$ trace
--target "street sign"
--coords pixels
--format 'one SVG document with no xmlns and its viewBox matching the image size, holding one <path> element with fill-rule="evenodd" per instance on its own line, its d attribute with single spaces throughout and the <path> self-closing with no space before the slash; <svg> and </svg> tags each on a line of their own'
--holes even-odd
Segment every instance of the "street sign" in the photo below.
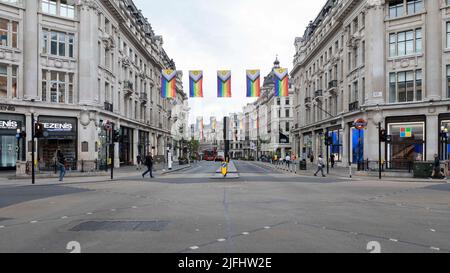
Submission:
<svg viewBox="0 0 450 273">
<path fill-rule="evenodd" d="M 222 162 L 221 167 L 221 172 L 224 177 L 226 177 L 226 176 L 228 172 L 228 163 L 226 162 Z"/>
<path fill-rule="evenodd" d="M 354 123 L 354 127 L 358 130 L 362 130 L 366 128 L 367 127 L 367 123 L 364 119 L 360 118 L 361 119 L 357 119 Z"/>
</svg>

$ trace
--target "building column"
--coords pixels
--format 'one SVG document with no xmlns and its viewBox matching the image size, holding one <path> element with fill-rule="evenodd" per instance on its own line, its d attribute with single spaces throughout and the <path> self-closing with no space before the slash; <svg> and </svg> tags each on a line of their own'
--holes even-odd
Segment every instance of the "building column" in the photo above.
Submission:
<svg viewBox="0 0 450 273">
<path fill-rule="evenodd" d="M 97 76 L 98 64 L 98 59 L 102 56 L 97 56 L 98 38 L 98 24 L 97 11 L 95 7 L 90 6 L 90 2 L 84 2 L 80 6 L 79 13 L 80 21 L 79 25 L 81 30 L 78 37 L 79 43 L 79 80 L 79 103 L 82 105 L 87 105 L 94 106 L 100 103 L 98 96 L 99 92 L 98 87 L 98 80 Z"/>
<path fill-rule="evenodd" d="M 386 88 L 385 83 L 386 76 L 385 65 L 385 56 L 380 56 L 380 52 L 385 52 L 385 40 L 384 38 L 386 34 L 385 25 L 384 1 L 373 1 L 368 6 L 366 17 L 366 29 L 371 31 L 366 31 L 365 65 L 367 70 L 371 72 L 366 79 L 366 86 L 370 87 L 366 89 L 366 97 L 360 102 L 362 105 L 367 97 L 367 104 L 370 105 L 384 104 L 384 99 L 388 100 L 388 92 L 384 92 Z M 385 95 L 383 99 L 383 94 Z"/>
<path fill-rule="evenodd" d="M 38 44 L 40 40 L 39 35 L 40 31 L 39 30 L 40 27 L 38 17 L 39 5 L 39 1 L 25 1 L 26 7 L 24 17 L 24 47 L 23 51 L 24 57 L 24 75 L 23 79 L 24 89 L 24 98 L 27 100 L 39 100 L 38 87 L 39 83 L 38 76 L 39 75 L 38 70 L 39 65 L 38 62 Z"/>
<path fill-rule="evenodd" d="M 139 131 L 138 129 L 134 129 L 133 132 L 133 157 L 132 159 L 133 165 L 137 165 L 137 156 L 139 153 Z"/>
<path fill-rule="evenodd" d="M 426 141 L 427 139 L 426 148 L 426 157 L 427 161 L 433 161 L 434 159 L 434 155 L 439 153 L 440 144 L 439 141 L 440 138 L 438 134 L 440 130 L 440 126 L 438 116 L 437 114 L 429 114 L 431 115 L 427 115 L 426 124 Z"/>
<path fill-rule="evenodd" d="M 425 40 L 426 44 L 425 48 L 426 52 L 426 68 L 425 72 L 427 99 L 438 101 L 443 97 L 442 88 L 442 77 L 441 73 L 442 65 L 442 42 L 443 36 L 442 29 L 442 23 L 441 8 L 440 6 L 442 1 L 424 1 L 427 10 L 426 21 L 426 26 L 425 24 L 426 31 L 422 31 L 426 34 Z"/>
<path fill-rule="evenodd" d="M 344 167 L 348 167 L 350 163 L 349 160 L 349 156 L 350 136 L 349 138 L 350 132 L 350 126 L 343 121 L 342 126 L 343 130 L 343 134 L 342 145 L 343 145 L 342 150 L 343 148 L 342 155 L 342 164 Z"/>
</svg>

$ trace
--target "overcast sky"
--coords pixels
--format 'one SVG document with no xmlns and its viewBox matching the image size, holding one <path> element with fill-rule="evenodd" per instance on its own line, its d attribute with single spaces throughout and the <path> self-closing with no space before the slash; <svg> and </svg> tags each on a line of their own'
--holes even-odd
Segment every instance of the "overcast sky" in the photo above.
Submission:
<svg viewBox="0 0 450 273">
<path fill-rule="evenodd" d="M 189 94 L 189 70 L 204 70 L 204 99 L 189 99 L 189 104 L 191 108 L 190 117 L 190 123 L 194 123 L 197 116 L 203 116 L 207 125 L 211 116 L 221 117 L 233 112 L 241 112 L 244 105 L 255 100 L 246 98 L 246 69 L 261 69 L 262 78 L 270 72 L 277 53 L 282 67 L 292 69 L 293 54 L 295 54 L 294 43 L 295 37 L 302 36 L 309 21 L 315 19 L 326 1 L 322 0 L 311 1 L 307 0 L 189 0 L 134 0 L 135 4 L 149 20 L 156 34 L 163 36 L 165 50 L 176 63 L 177 69 L 183 71 L 184 75 L 183 80 L 185 92 Z M 232 99 L 217 99 L 217 70 L 232 70 Z"/>
</svg>

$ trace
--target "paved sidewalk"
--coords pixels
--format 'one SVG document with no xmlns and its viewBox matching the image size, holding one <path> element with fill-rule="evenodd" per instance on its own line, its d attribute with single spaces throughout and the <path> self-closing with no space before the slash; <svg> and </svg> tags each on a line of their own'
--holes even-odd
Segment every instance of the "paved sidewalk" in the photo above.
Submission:
<svg viewBox="0 0 450 273">
<path fill-rule="evenodd" d="M 315 164 L 307 163 L 307 171 L 298 170 L 298 162 L 295 169 L 291 166 L 289 170 L 285 164 L 278 165 L 262 162 L 255 162 L 257 163 L 276 170 L 299 175 L 300 176 L 313 176 L 317 169 L 317 165 Z M 442 183 L 449 183 L 448 179 L 443 180 L 429 179 L 419 179 L 411 177 L 408 173 L 398 172 L 398 176 L 392 175 L 386 177 L 384 173 L 382 179 L 383 181 L 402 182 L 419 182 Z M 368 174 L 365 172 L 358 172 L 356 168 L 352 166 L 351 178 L 357 180 L 379 180 L 378 173 Z M 347 168 L 339 166 L 335 166 L 335 168 L 330 168 L 330 174 L 328 174 L 329 177 L 346 178 L 350 178 L 350 168 Z M 326 173 L 326 168 L 324 170 Z"/>
<path fill-rule="evenodd" d="M 65 178 L 84 178 L 107 179 L 110 175 L 110 168 L 108 171 L 90 172 L 73 172 L 67 171 Z M 114 169 L 114 178 L 122 178 L 127 177 L 131 175 L 139 175 L 145 171 L 147 167 L 143 166 L 139 171 L 136 166 L 125 166 L 120 168 Z M 193 164 L 189 165 L 180 165 L 175 162 L 171 170 L 168 170 L 166 164 L 156 164 L 153 170 L 156 175 L 163 175 L 174 172 L 186 169 L 192 167 Z M 15 171 L 9 171 L 7 172 L 0 172 L 0 182 L 4 181 L 13 180 L 31 180 L 31 176 L 16 176 Z M 36 180 L 51 179 L 55 179 L 59 177 L 59 173 L 55 174 L 54 172 L 49 172 L 45 173 L 36 173 Z"/>
</svg>

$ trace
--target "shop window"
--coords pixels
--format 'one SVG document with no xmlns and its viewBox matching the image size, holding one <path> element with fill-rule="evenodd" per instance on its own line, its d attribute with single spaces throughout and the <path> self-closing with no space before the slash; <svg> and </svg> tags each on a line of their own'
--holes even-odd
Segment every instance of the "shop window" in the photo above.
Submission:
<svg viewBox="0 0 450 273">
<path fill-rule="evenodd" d="M 450 65 L 447 65 L 447 98 L 450 98 Z"/>
<path fill-rule="evenodd" d="M 396 169 L 407 169 L 409 162 L 424 160 L 425 150 L 425 126 L 423 122 L 417 122 L 415 123 L 397 123 L 388 125 L 388 134 L 392 136 L 392 142 L 388 146 L 388 156 L 391 166 L 389 167 Z"/>
</svg>

